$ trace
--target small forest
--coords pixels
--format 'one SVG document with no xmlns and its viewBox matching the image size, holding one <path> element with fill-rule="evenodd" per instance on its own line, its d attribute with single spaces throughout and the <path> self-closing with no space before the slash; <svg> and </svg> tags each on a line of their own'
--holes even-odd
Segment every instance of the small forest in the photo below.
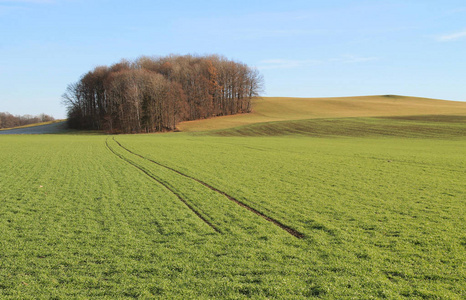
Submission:
<svg viewBox="0 0 466 300">
<path fill-rule="evenodd" d="M 102 130 L 113 133 L 132 133 L 168 131 L 175 130 L 178 123 L 184 121 L 251 112 L 251 98 L 259 95 L 262 87 L 262 78 L 258 71 L 244 64 L 215 55 L 204 56 L 182 55 L 172 55 L 164 57 L 141 57 L 133 61 L 124 60 L 111 66 L 98 66 L 82 76 L 78 82 L 69 84 L 62 98 L 67 108 L 69 128 Z"/>
</svg>

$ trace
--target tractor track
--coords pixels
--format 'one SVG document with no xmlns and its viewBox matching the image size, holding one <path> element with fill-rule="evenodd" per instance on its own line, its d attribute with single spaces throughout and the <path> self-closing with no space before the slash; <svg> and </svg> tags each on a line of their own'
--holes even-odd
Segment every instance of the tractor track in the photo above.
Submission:
<svg viewBox="0 0 466 300">
<path fill-rule="evenodd" d="M 130 150 L 124 146 L 113 137 L 113 140 L 122 148 L 128 152 L 141 158 L 151 162 L 185 177 L 193 180 L 218 193 L 224 196 L 228 199 L 234 202 L 240 206 L 252 212 L 266 220 L 274 224 L 287 232 L 293 236 L 300 239 L 304 238 L 304 234 L 284 224 L 279 221 L 268 216 L 243 202 L 214 187 L 205 182 L 193 177 L 183 173 L 177 170 L 153 160 L 143 156 Z"/>
<path fill-rule="evenodd" d="M 206 219 L 196 210 L 184 199 L 176 192 L 172 189 L 169 186 L 152 175 L 147 171 L 142 168 L 135 163 L 134 163 L 123 156 L 117 153 L 109 146 L 108 141 L 107 139 L 106 142 L 106 147 L 115 155 L 124 161 L 128 163 L 141 171 L 149 177 L 160 184 L 168 190 L 173 194 L 183 203 L 198 217 L 205 223 L 218 233 L 222 232 L 210 222 Z M 115 142 L 123 148 L 118 142 L 114 139 Z"/>
</svg>

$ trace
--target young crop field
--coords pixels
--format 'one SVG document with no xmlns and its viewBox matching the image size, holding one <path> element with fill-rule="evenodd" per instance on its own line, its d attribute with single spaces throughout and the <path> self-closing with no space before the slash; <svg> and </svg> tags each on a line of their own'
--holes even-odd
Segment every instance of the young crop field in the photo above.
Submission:
<svg viewBox="0 0 466 300">
<path fill-rule="evenodd" d="M 24 135 L 0 136 L 0 298 L 9 299 L 65 298 L 230 299 L 303 299 L 307 298 L 342 299 L 464 299 L 466 295 L 466 172 L 466 124 L 464 117 L 442 116 L 304 120 L 257 124 L 205 133 L 178 133 L 143 135 Z"/>
</svg>

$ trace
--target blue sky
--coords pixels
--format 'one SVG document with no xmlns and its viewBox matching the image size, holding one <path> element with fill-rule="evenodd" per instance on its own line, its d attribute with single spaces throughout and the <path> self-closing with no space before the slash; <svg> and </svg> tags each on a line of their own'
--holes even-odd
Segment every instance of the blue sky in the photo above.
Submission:
<svg viewBox="0 0 466 300">
<path fill-rule="evenodd" d="M 336 1 L 292 1 L 257 0 L 241 1 L 168 1 L 6 0 L 0 0 L 0 110 L 16 114 L 38 114 L 43 112 L 59 118 L 66 117 L 65 109 L 60 103 L 60 97 L 69 83 L 77 81 L 81 75 L 99 65 L 107 65 L 117 62 L 123 58 L 132 59 L 142 55 L 195 54 L 220 54 L 258 68 L 265 79 L 265 96 L 325 97 L 385 94 L 396 94 L 427 97 L 461 101 L 466 100 L 466 1 L 400 1 Z"/>
</svg>

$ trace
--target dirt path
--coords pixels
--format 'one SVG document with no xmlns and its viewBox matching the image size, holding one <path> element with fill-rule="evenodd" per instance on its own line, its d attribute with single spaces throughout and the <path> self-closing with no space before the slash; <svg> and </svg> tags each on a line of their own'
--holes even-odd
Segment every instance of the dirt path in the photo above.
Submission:
<svg viewBox="0 0 466 300">
<path fill-rule="evenodd" d="M 6 130 L 2 130 L 0 131 L 0 135 L 5 134 L 50 134 L 65 133 L 69 131 L 69 130 L 66 125 L 66 121 L 61 121 L 63 122 L 59 122 L 51 124 L 36 126 L 24 128 L 19 128 Z"/>
</svg>

